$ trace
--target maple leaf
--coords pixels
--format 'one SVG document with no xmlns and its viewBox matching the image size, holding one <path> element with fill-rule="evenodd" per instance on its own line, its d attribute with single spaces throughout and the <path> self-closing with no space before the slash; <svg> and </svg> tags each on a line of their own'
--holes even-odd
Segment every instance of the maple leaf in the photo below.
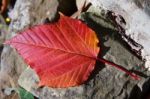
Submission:
<svg viewBox="0 0 150 99">
<path fill-rule="evenodd" d="M 78 19 L 74 19 L 64 16 L 61 15 L 59 21 L 55 23 L 36 26 L 22 32 L 21 33 L 10 40 L 9 40 L 4 43 L 12 45 L 20 54 L 23 57 L 27 64 L 29 64 L 31 68 L 35 70 L 38 75 L 40 79 L 39 86 L 44 86 L 44 85 L 52 87 L 67 87 L 79 85 L 85 82 L 88 78 L 93 69 L 94 69 L 96 60 L 100 61 L 101 62 L 110 64 L 124 71 L 135 78 L 139 78 L 138 77 L 124 68 L 106 60 L 101 58 L 97 58 L 100 48 L 96 45 L 99 41 L 97 37 L 95 32 L 86 25 L 79 20 Z"/>
</svg>

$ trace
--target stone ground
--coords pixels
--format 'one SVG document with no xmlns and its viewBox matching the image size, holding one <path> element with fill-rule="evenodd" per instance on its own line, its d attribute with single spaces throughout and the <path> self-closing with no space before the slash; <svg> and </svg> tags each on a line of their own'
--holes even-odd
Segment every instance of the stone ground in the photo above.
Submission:
<svg viewBox="0 0 150 99">
<path fill-rule="evenodd" d="M 78 18 L 82 20 L 97 33 L 98 37 L 100 41 L 101 52 L 99 53 L 99 57 L 102 57 L 115 63 L 123 66 L 129 70 L 137 74 L 141 77 L 141 81 L 134 80 L 123 72 L 109 65 L 107 65 L 97 62 L 94 70 L 88 80 L 85 84 L 75 87 L 65 88 L 62 89 L 58 88 L 59 89 L 44 87 L 40 88 L 36 85 L 39 79 L 35 72 L 31 69 L 26 67 L 27 66 L 22 59 L 14 49 L 10 47 L 5 45 L 3 49 L 1 57 L 0 76 L 0 99 L 17 99 L 17 94 L 13 93 L 7 94 L 9 91 L 9 89 L 15 89 L 20 86 L 29 91 L 34 95 L 40 99 L 146 99 L 145 97 L 149 95 L 150 90 L 149 77 L 150 73 L 143 67 L 144 63 L 141 57 L 137 55 L 135 51 L 131 47 L 129 43 L 123 40 L 123 35 L 119 32 L 123 32 L 118 30 L 119 25 L 109 16 L 108 10 L 104 9 L 99 6 L 95 6 L 94 2 L 86 12 L 81 13 Z M 7 40 L 17 34 L 17 32 L 34 25 L 39 24 L 43 24 L 45 19 L 49 18 L 50 21 L 54 19 L 57 13 L 57 9 L 59 9 L 69 16 L 73 13 L 67 13 L 66 9 L 73 8 L 69 5 L 56 0 L 52 1 L 46 0 L 17 0 L 14 10 L 10 14 L 12 21 L 9 27 L 9 32 L 6 37 Z M 71 11 L 75 11 L 74 7 Z"/>
</svg>

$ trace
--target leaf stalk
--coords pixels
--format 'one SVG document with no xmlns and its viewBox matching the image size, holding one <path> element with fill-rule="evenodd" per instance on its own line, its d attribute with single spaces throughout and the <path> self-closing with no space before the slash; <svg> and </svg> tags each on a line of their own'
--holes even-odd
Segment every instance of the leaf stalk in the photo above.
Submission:
<svg viewBox="0 0 150 99">
<path fill-rule="evenodd" d="M 139 76 L 138 76 L 135 74 L 131 72 L 125 68 L 121 66 L 109 61 L 102 58 L 96 58 L 96 60 L 100 61 L 100 62 L 108 64 L 115 67 L 120 70 L 124 71 L 125 73 L 129 75 L 136 80 L 140 80 Z"/>
</svg>

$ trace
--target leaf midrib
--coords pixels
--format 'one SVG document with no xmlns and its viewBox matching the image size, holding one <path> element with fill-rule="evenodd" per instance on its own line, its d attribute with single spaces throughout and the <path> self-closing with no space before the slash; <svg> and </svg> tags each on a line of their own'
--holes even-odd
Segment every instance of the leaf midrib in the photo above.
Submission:
<svg viewBox="0 0 150 99">
<path fill-rule="evenodd" d="M 83 54 L 75 52 L 67 51 L 62 49 L 50 47 L 48 47 L 40 45 L 32 44 L 20 42 L 12 42 L 10 43 L 15 43 L 24 44 L 29 46 L 33 46 L 37 47 L 35 46 L 40 47 L 49 49 L 58 50 L 59 50 L 65 53 L 73 54 L 86 57 L 92 59 L 96 60 L 97 58 L 97 57 L 93 55 L 92 57 L 92 55 L 90 56 Z"/>
</svg>

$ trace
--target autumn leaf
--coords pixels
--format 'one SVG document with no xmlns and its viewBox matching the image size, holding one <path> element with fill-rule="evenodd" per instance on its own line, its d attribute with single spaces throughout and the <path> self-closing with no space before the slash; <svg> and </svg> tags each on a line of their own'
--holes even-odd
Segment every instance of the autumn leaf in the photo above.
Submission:
<svg viewBox="0 0 150 99">
<path fill-rule="evenodd" d="M 12 45 L 13 47 L 17 49 L 17 50 L 26 62 L 26 63 L 30 65 L 31 68 L 35 70 L 38 75 L 40 79 L 39 87 L 40 86 L 44 86 L 44 85 L 52 87 L 67 87 L 79 85 L 85 82 L 88 78 L 93 69 L 94 69 L 96 60 L 100 61 L 101 62 L 110 64 L 124 71 L 129 74 L 135 78 L 139 78 L 138 77 L 124 68 L 101 58 L 97 58 L 97 56 L 99 52 L 100 51 L 98 46 L 97 45 L 99 42 L 95 32 L 86 25 L 79 20 L 70 18 L 65 16 L 61 15 L 59 21 L 55 23 L 36 26 L 22 32 L 21 33 L 10 40 L 9 40 L 4 43 Z"/>
</svg>

